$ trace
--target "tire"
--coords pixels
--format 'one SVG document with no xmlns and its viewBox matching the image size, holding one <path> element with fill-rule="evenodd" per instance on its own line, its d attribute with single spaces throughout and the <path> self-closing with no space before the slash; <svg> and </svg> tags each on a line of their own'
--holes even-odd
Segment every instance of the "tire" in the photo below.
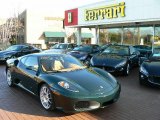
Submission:
<svg viewBox="0 0 160 120">
<path fill-rule="evenodd" d="M 130 71 L 130 64 L 128 62 L 124 71 L 124 75 L 127 76 L 129 75 Z"/>
<path fill-rule="evenodd" d="M 9 87 L 13 87 L 14 85 L 14 83 L 12 77 L 11 72 L 8 68 L 7 70 L 6 77 L 7 83 Z"/>
<path fill-rule="evenodd" d="M 55 104 L 53 95 L 48 85 L 47 84 L 43 84 L 41 87 L 39 92 L 39 96 L 41 104 L 45 110 L 54 110 L 55 108 Z"/>
</svg>

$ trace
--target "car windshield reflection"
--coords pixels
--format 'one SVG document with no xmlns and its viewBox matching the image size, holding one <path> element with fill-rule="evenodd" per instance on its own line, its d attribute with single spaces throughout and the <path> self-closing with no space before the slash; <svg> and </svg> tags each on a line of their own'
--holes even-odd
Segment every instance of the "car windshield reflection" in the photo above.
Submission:
<svg viewBox="0 0 160 120">
<path fill-rule="evenodd" d="M 84 69 L 87 67 L 82 64 L 76 59 L 70 56 L 66 55 L 63 56 L 44 56 L 40 58 L 40 64 L 43 71 L 48 73 L 57 72 L 66 72 L 73 71 L 77 70 Z"/>
<path fill-rule="evenodd" d="M 67 46 L 69 45 L 65 44 L 57 44 L 52 47 L 50 48 L 53 49 L 67 49 Z"/>
<path fill-rule="evenodd" d="M 110 46 L 101 53 L 103 54 L 104 53 L 111 54 L 124 55 L 129 55 L 129 48 L 126 46 Z"/>
<path fill-rule="evenodd" d="M 22 49 L 22 46 L 14 45 L 12 46 L 10 46 L 10 47 L 5 50 L 7 51 L 18 51 Z"/>
<path fill-rule="evenodd" d="M 85 45 L 87 46 L 82 46 L 76 47 L 72 50 L 75 51 L 87 52 L 91 52 L 92 51 L 92 47 L 90 46 L 89 46 Z"/>
</svg>

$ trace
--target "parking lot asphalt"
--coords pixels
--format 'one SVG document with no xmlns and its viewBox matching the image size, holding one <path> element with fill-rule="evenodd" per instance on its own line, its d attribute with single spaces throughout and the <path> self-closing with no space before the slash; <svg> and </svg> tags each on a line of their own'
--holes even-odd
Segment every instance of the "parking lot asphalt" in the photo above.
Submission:
<svg viewBox="0 0 160 120">
<path fill-rule="evenodd" d="M 160 88 L 156 88 L 147 86 L 143 86 L 139 85 L 138 76 L 138 68 L 135 68 L 132 70 L 130 75 L 126 77 L 122 76 L 116 76 L 116 78 L 120 81 L 122 88 L 121 94 L 120 98 L 117 103 L 111 105 L 103 109 L 99 109 L 94 111 L 88 112 L 83 112 L 74 114 L 70 114 L 62 113 L 64 112 L 58 110 L 52 111 L 45 111 L 41 106 L 38 98 L 20 88 L 16 87 L 12 88 L 8 87 L 6 80 L 5 71 L 5 66 L 0 66 L 0 120 L 98 120 L 152 120 L 160 120 Z"/>
</svg>

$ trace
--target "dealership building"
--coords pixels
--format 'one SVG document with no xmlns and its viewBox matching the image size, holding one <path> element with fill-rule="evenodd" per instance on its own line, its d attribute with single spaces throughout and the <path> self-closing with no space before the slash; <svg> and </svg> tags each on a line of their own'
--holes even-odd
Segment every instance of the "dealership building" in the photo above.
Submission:
<svg viewBox="0 0 160 120">
<path fill-rule="evenodd" d="M 63 43 L 68 40 L 66 40 L 66 32 L 63 25 L 63 20 L 64 18 L 57 16 L 56 17 L 53 13 L 47 12 L 43 12 L 31 9 L 26 9 L 18 16 L 20 23 L 19 21 L 19 26 L 17 43 L 21 44 L 26 43 L 31 44 L 37 47 L 44 49 L 46 49 L 56 43 Z"/>
<path fill-rule="evenodd" d="M 101 43 L 105 41 L 106 43 L 111 42 L 122 44 L 143 45 L 156 45 L 160 43 L 160 13 L 159 15 L 160 7 L 160 1 L 158 0 L 125 0 L 108 0 L 106 1 L 100 2 L 68 10 L 65 11 L 65 22 L 64 22 L 66 27 L 70 27 L 77 28 L 78 30 L 77 34 L 78 38 L 78 44 L 81 44 L 82 30 L 82 28 L 87 28 L 94 29 L 94 38 L 95 38 L 93 43 L 97 44 Z M 102 41 L 102 39 L 100 36 L 103 32 L 105 35 L 105 40 Z"/>
</svg>

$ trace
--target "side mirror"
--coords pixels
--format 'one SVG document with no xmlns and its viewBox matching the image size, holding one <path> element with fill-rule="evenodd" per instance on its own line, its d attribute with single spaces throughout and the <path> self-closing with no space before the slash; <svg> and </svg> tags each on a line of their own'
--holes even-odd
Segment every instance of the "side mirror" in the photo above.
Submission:
<svg viewBox="0 0 160 120">
<path fill-rule="evenodd" d="M 17 58 L 14 62 L 14 65 L 17 66 L 19 62 L 19 60 Z"/>
<path fill-rule="evenodd" d="M 132 55 L 137 55 L 137 53 L 135 52 L 133 52 Z"/>
</svg>

